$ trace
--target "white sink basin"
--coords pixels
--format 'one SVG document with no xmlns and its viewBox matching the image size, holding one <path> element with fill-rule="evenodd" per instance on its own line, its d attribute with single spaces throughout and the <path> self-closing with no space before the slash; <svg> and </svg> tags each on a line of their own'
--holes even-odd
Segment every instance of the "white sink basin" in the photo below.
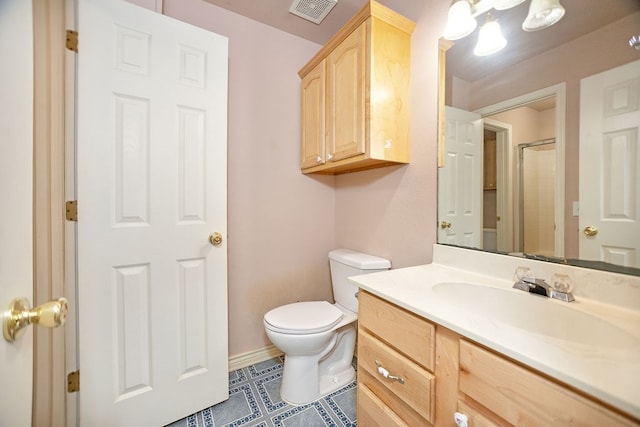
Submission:
<svg viewBox="0 0 640 427">
<path fill-rule="evenodd" d="M 606 346 L 610 348 L 628 348 L 640 345 L 640 340 L 627 332 L 600 318 L 572 308 L 570 303 L 555 301 L 548 298 L 513 289 L 504 289 L 466 283 L 441 283 L 433 286 L 432 290 L 447 303 L 459 308 L 460 310 L 534 334 L 590 346 Z"/>
</svg>

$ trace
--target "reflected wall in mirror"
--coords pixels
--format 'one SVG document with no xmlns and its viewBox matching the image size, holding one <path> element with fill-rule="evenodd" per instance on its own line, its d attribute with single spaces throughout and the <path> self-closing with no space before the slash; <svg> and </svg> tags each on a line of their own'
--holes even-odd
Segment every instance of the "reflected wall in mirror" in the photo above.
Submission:
<svg viewBox="0 0 640 427">
<path fill-rule="evenodd" d="M 440 139 L 443 163 L 438 176 L 438 242 L 528 256 L 640 275 L 640 52 L 629 46 L 629 38 L 640 33 L 640 3 L 636 0 L 561 0 L 567 12 L 562 20 L 550 28 L 532 33 L 523 32 L 520 27 L 528 11 L 529 1 L 506 11 L 492 11 L 492 16 L 498 19 L 509 42 L 506 48 L 492 56 L 477 57 L 472 54 L 478 31 L 456 42 L 446 51 L 445 84 L 440 89 L 445 103 L 444 138 Z M 606 128 L 614 121 L 626 123 L 621 128 Z M 528 155 L 531 146 L 539 148 L 535 156 Z M 615 243 L 612 236 L 621 236 L 627 241 Z M 584 126 L 596 123 L 595 129 Z"/>
</svg>

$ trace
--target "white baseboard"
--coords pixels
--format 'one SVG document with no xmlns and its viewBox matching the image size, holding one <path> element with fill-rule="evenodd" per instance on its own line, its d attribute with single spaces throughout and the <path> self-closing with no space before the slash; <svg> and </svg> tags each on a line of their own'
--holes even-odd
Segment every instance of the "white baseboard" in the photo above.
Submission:
<svg viewBox="0 0 640 427">
<path fill-rule="evenodd" d="M 283 354 L 283 352 L 273 345 L 269 345 L 269 346 L 256 350 L 230 357 L 229 360 L 229 372 L 257 363 L 265 361 L 279 356 Z"/>
</svg>

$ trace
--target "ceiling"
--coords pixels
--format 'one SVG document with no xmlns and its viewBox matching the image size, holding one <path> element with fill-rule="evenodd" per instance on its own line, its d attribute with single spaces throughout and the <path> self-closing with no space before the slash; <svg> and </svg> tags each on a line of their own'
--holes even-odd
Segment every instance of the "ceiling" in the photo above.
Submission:
<svg viewBox="0 0 640 427">
<path fill-rule="evenodd" d="M 254 20 L 282 30 L 286 32 L 317 43 L 323 45 L 363 6 L 367 3 L 367 0 L 339 0 L 321 24 L 315 24 L 288 12 L 293 0 L 204 0 L 210 3 Z M 382 4 L 387 4 L 387 1 L 378 1 Z"/>
<path fill-rule="evenodd" d="M 498 20 L 508 41 L 507 47 L 500 52 L 486 57 L 476 57 L 471 53 L 477 40 L 478 29 L 465 38 L 458 40 L 453 48 L 447 53 L 447 69 L 456 69 L 456 75 L 471 82 L 480 76 L 471 74 L 471 71 L 485 75 L 504 68 L 534 54 L 538 54 L 640 10 L 640 0 L 560 0 L 567 12 L 561 21 L 548 29 L 529 33 L 522 31 L 521 25 L 527 14 L 529 1 L 506 11 L 492 11 L 492 17 Z M 288 12 L 293 0 L 204 0 L 212 4 L 300 37 L 324 45 L 368 0 L 339 0 L 321 24 L 312 23 Z M 400 12 L 399 6 L 418 15 L 429 3 L 448 2 L 452 0 L 379 0 L 380 3 Z M 407 17 L 414 20 L 420 17 L 405 13 Z M 478 21 L 480 26 L 484 21 L 484 16 L 479 16 Z M 467 70 L 465 74 L 460 74 L 460 70 Z M 640 34 L 640 21 L 638 31 L 635 35 Z"/>
</svg>

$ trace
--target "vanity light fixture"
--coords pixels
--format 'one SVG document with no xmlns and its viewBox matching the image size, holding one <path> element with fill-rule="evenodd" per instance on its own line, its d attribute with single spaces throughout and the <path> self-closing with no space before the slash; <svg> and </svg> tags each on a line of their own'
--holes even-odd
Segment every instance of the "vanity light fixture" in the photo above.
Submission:
<svg viewBox="0 0 640 427">
<path fill-rule="evenodd" d="M 480 30 L 477 44 L 474 50 L 474 54 L 477 56 L 486 56 L 498 52 L 506 46 L 507 41 L 502 34 L 500 26 L 498 22 L 494 20 L 491 20 L 490 14 L 487 14 L 487 22 L 482 26 Z"/>
<path fill-rule="evenodd" d="M 449 10 L 447 24 L 444 31 L 443 37 L 448 40 L 458 40 L 468 35 L 476 29 L 477 22 L 472 15 L 471 10 L 471 4 L 466 0 L 456 1 L 451 5 Z"/>
<path fill-rule="evenodd" d="M 463 38 L 473 32 L 477 25 L 476 16 L 489 12 L 492 8 L 496 10 L 504 10 L 517 6 L 526 0 L 453 0 L 449 10 L 447 23 L 442 37 L 448 40 L 455 40 Z M 558 0 L 531 0 L 528 15 L 521 27 L 526 31 L 536 31 L 551 26 L 557 22 L 564 16 L 565 10 Z M 482 56 L 497 52 L 506 46 L 507 42 L 503 36 L 498 22 L 489 18 L 486 23 L 480 30 L 478 44 L 474 50 L 475 55 Z"/>
<path fill-rule="evenodd" d="M 547 28 L 556 23 L 564 16 L 565 10 L 558 0 L 531 0 L 531 2 L 528 15 L 522 25 L 523 31 L 535 31 Z"/>
</svg>

